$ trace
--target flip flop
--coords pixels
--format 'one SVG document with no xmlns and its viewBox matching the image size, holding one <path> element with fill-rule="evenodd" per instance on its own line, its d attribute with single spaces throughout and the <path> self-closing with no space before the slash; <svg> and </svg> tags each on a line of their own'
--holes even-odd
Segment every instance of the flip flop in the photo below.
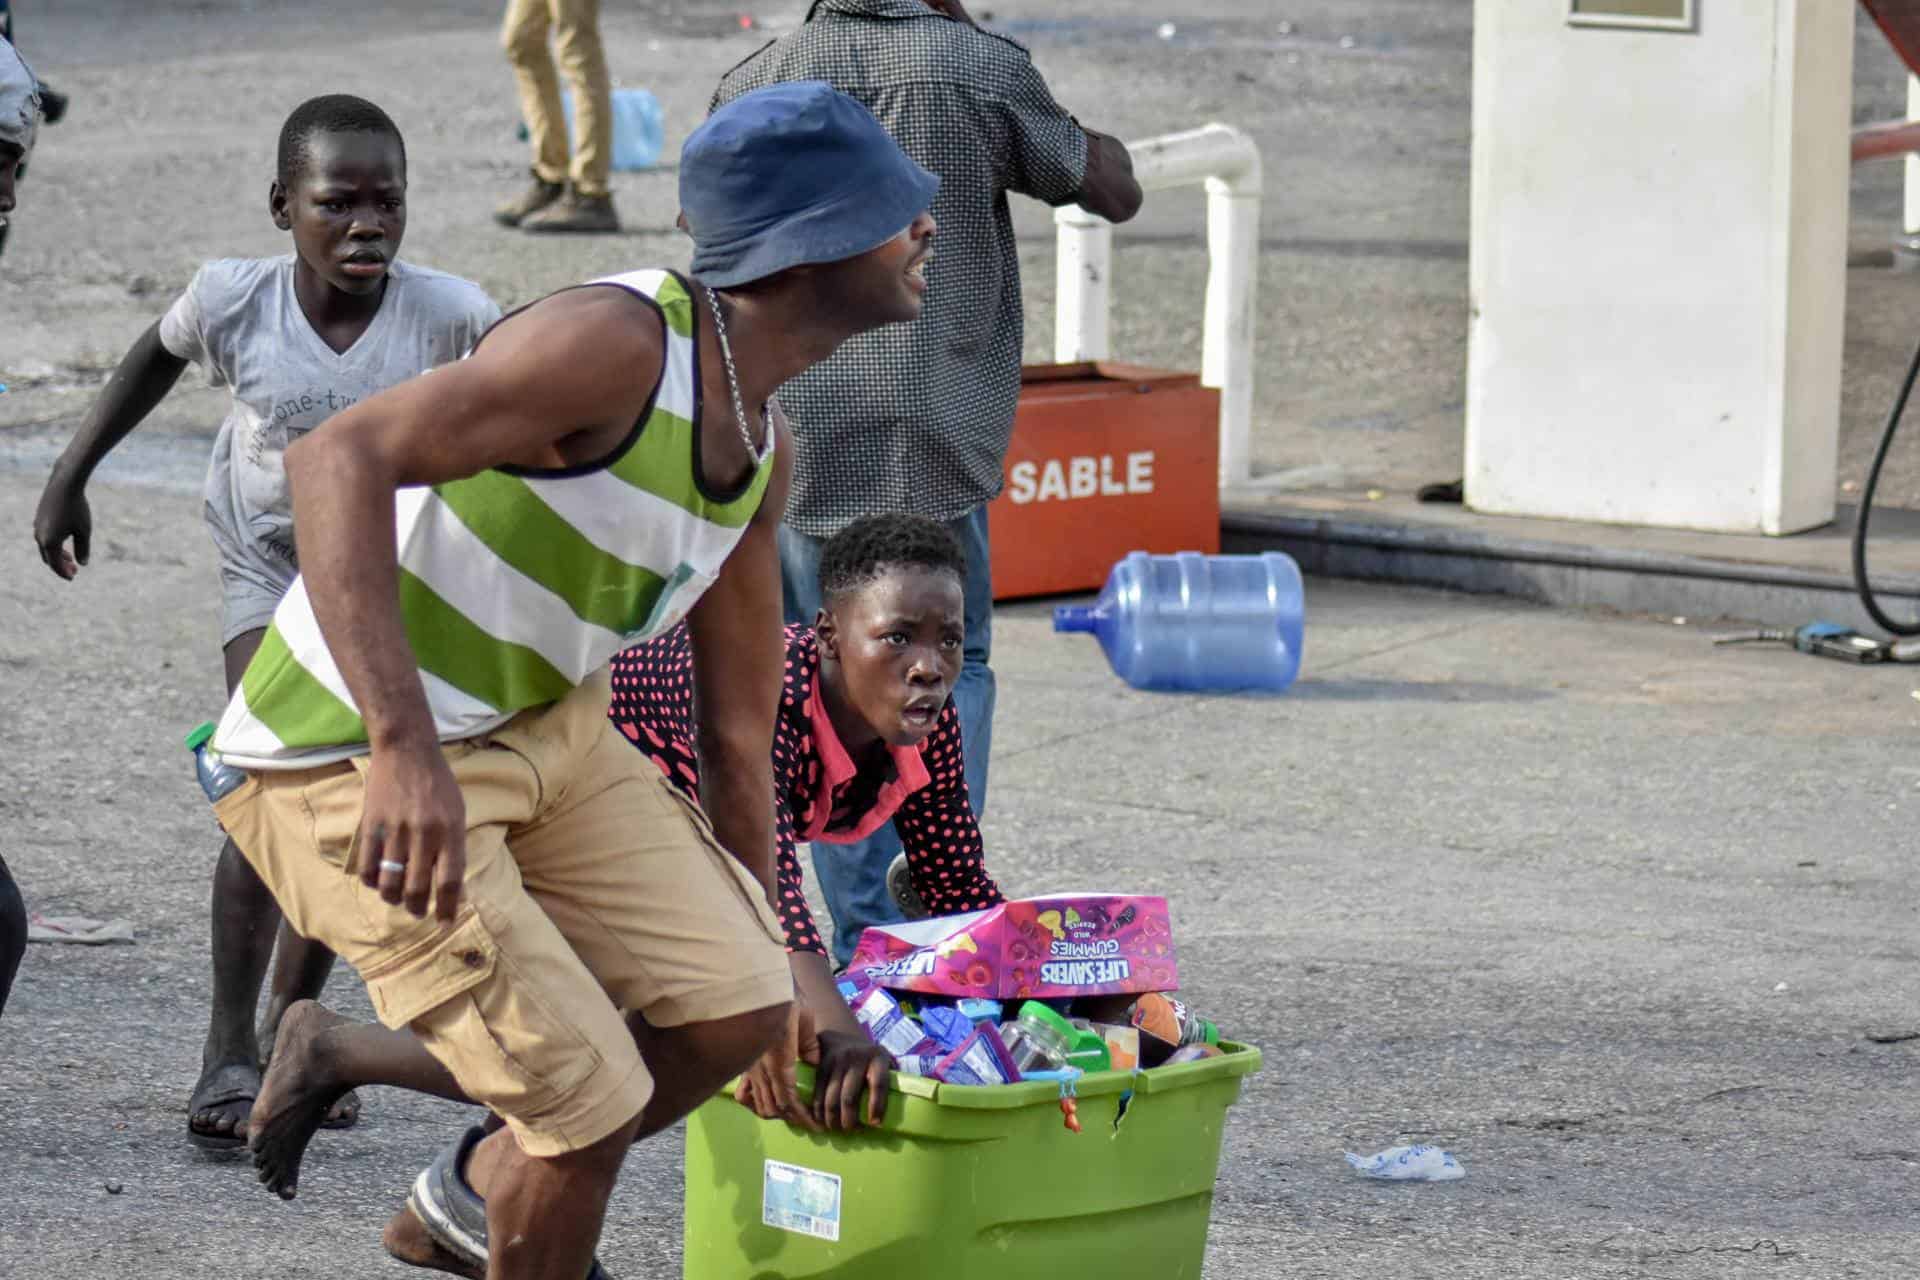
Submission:
<svg viewBox="0 0 1920 1280">
<path fill-rule="evenodd" d="M 238 1102 L 248 1103 L 248 1114 L 259 1090 L 259 1074 L 245 1063 L 228 1063 L 202 1079 L 188 1101 L 187 1137 L 193 1145 L 209 1151 L 236 1151 L 248 1145 L 244 1127 L 237 1133 L 206 1133 L 193 1128 L 193 1115 L 208 1109 Z M 243 1074 L 245 1082 L 235 1079 L 236 1074 Z"/>
<path fill-rule="evenodd" d="M 354 1128 L 359 1121 L 361 1113 L 361 1102 L 356 1091 L 350 1091 L 335 1102 L 334 1107 L 339 1109 L 341 1113 L 336 1119 L 330 1107 L 329 1115 L 321 1124 L 320 1129 L 336 1131 Z"/>
</svg>

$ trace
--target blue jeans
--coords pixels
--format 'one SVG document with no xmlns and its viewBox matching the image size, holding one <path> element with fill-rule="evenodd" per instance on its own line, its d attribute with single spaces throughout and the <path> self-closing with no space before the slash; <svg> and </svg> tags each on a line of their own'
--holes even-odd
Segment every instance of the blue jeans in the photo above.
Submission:
<svg viewBox="0 0 1920 1280">
<path fill-rule="evenodd" d="M 990 665 L 992 596 L 987 507 L 982 507 L 948 526 L 963 543 L 968 569 L 963 588 L 965 621 L 963 669 L 950 694 L 961 723 L 969 801 L 976 817 L 984 811 L 996 684 Z M 851 958 L 861 932 L 869 925 L 896 922 L 903 919 L 886 886 L 886 872 L 903 845 L 890 822 L 862 841 L 845 844 L 813 842 L 810 855 L 834 926 L 834 953 L 837 967 L 843 967 Z M 819 572 L 820 552 L 824 541 L 781 526 L 779 533 L 786 621 L 812 624 L 820 607 Z"/>
</svg>

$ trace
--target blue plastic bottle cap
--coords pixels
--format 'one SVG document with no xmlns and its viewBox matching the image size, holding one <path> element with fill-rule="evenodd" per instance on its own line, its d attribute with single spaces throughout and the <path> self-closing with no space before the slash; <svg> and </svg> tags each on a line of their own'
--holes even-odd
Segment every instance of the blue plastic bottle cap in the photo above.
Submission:
<svg viewBox="0 0 1920 1280">
<path fill-rule="evenodd" d="M 1084 606 L 1059 606 L 1054 609 L 1053 628 L 1056 633 L 1073 632 L 1092 632 L 1095 628 L 1095 608 Z"/>
</svg>

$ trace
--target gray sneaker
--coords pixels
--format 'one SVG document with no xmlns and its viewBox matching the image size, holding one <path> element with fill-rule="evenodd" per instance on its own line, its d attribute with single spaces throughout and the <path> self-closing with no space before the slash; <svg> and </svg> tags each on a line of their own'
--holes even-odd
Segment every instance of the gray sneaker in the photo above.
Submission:
<svg viewBox="0 0 1920 1280">
<path fill-rule="evenodd" d="M 896 856 L 889 867 L 886 880 L 889 893 L 907 921 L 929 918 L 931 913 L 913 886 L 906 856 L 903 852 Z"/>
<path fill-rule="evenodd" d="M 417 1178 L 407 1200 L 408 1209 L 420 1220 L 434 1240 L 461 1260 L 484 1271 L 488 1265 L 488 1233 L 485 1202 L 467 1182 L 462 1171 L 474 1147 L 487 1135 L 484 1129 L 475 1125 L 453 1144 L 443 1150 Z M 612 1280 L 597 1258 L 585 1280 Z"/>
<path fill-rule="evenodd" d="M 570 186 L 565 195 L 526 217 L 519 224 L 520 230 L 538 233 L 608 233 L 620 231 L 620 224 L 611 195 L 584 196 Z"/>
<path fill-rule="evenodd" d="M 566 190 L 565 184 L 545 182 L 535 174 L 527 189 L 520 195 L 496 207 L 493 217 L 502 226 L 518 227 L 530 216 L 550 206 L 560 199 Z"/>
</svg>

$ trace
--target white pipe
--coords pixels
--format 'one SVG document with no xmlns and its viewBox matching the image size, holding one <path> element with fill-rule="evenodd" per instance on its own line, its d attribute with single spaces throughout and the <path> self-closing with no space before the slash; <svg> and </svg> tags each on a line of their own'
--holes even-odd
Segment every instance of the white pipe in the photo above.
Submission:
<svg viewBox="0 0 1920 1280">
<path fill-rule="evenodd" d="M 1246 483 L 1251 477 L 1250 423 L 1253 394 L 1253 350 L 1262 174 L 1258 149 L 1246 134 L 1224 124 L 1210 123 L 1199 128 L 1127 144 L 1136 181 L 1147 191 L 1202 183 L 1207 190 L 1209 263 L 1202 356 L 1202 384 L 1220 390 L 1220 475 L 1222 486 Z M 1109 342 L 1110 224 L 1080 207 L 1056 209 L 1057 234 L 1055 359 L 1064 362 L 1106 358 Z"/>
</svg>

